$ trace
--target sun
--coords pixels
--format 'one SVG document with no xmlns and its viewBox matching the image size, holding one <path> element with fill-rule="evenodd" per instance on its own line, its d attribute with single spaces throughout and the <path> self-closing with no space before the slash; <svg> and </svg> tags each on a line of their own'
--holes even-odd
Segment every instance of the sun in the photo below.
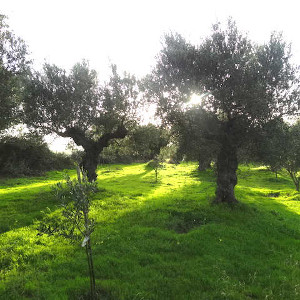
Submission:
<svg viewBox="0 0 300 300">
<path fill-rule="evenodd" d="M 192 95 L 189 102 L 187 103 L 192 106 L 197 105 L 201 105 L 202 101 L 202 99 L 203 95 L 195 94 L 196 93 L 192 94 Z"/>
</svg>

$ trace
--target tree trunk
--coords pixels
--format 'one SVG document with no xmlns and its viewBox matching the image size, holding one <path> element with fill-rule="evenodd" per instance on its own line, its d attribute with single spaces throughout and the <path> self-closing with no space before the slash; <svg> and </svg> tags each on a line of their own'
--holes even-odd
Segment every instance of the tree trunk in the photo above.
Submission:
<svg viewBox="0 0 300 300">
<path fill-rule="evenodd" d="M 297 191 L 299 192 L 300 185 L 300 181 L 297 177 L 297 172 L 293 172 L 292 169 L 286 168 L 294 184 L 295 184 L 296 190 Z"/>
<path fill-rule="evenodd" d="M 122 120 L 118 127 L 115 131 L 103 134 L 100 138 L 96 141 L 85 136 L 85 131 L 77 127 L 73 127 L 66 129 L 66 131 L 62 133 L 58 133 L 63 137 L 71 137 L 78 146 L 82 146 L 84 149 L 84 154 L 81 164 L 80 162 L 80 167 L 87 173 L 88 181 L 91 182 L 95 181 L 97 178 L 96 170 L 97 168 L 99 154 L 102 152 L 103 148 L 107 147 L 110 140 L 117 138 L 124 138 L 127 134 L 127 130 L 124 125 Z"/>
<path fill-rule="evenodd" d="M 237 149 L 236 147 L 227 136 L 223 141 L 217 160 L 217 185 L 215 203 L 219 203 L 223 202 L 228 203 L 236 203 L 238 202 L 235 197 L 234 192 L 234 188 L 237 183 L 237 178 L 236 171 L 238 166 L 237 155 Z"/>
<path fill-rule="evenodd" d="M 96 171 L 98 163 L 99 151 L 99 149 L 88 148 L 84 150 L 84 157 L 83 155 L 82 161 L 80 165 L 86 173 L 87 175 L 88 181 L 91 182 L 96 181 L 97 177 Z"/>
<path fill-rule="evenodd" d="M 198 161 L 198 171 L 204 171 L 210 168 L 211 164 L 211 160 L 209 159 L 204 160 L 202 156 L 202 158 L 199 158 Z"/>
<path fill-rule="evenodd" d="M 96 290 L 95 277 L 93 261 L 91 244 L 90 239 L 90 237 L 85 247 L 86 247 L 86 252 L 88 263 L 89 272 L 90 282 L 90 298 L 91 300 L 95 300 L 96 298 Z"/>
</svg>

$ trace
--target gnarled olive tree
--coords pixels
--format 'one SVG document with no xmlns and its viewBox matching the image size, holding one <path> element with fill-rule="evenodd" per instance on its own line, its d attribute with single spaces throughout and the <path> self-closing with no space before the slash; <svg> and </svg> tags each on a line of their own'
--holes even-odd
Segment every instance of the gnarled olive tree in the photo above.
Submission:
<svg viewBox="0 0 300 300">
<path fill-rule="evenodd" d="M 54 65 L 45 64 L 43 73 L 35 73 L 28 79 L 24 96 L 24 105 L 25 119 L 27 124 L 35 129 L 40 131 L 45 134 L 54 133 L 62 137 L 71 137 L 77 145 L 83 147 L 84 151 L 83 159 L 81 164 L 83 168 L 87 173 L 89 181 L 94 181 L 97 177 L 96 172 L 98 157 L 104 147 L 108 146 L 110 140 L 117 138 L 124 138 L 127 133 L 128 127 L 134 118 L 137 105 L 137 86 L 135 78 L 125 73 L 123 77 L 118 75 L 115 64 L 112 67 L 112 74 L 109 81 L 101 86 L 99 85 L 96 72 L 90 69 L 86 61 L 75 65 L 69 74 L 64 70 Z"/>
<path fill-rule="evenodd" d="M 176 122 L 176 116 L 183 108 L 183 103 L 188 101 L 193 93 L 202 95 L 202 108 L 217 118 L 216 125 L 218 133 L 203 132 L 205 137 L 217 142 L 220 150 L 217 156 L 217 177 L 216 202 L 222 202 L 233 203 L 237 201 L 234 192 L 237 181 L 236 171 L 238 166 L 237 151 L 244 143 L 248 143 L 256 129 L 262 127 L 265 123 L 273 118 L 292 112 L 299 103 L 299 86 L 297 70 L 290 62 L 290 48 L 283 40 L 281 34 L 272 34 L 268 43 L 260 45 L 251 42 L 247 36 L 239 32 L 234 21 L 228 20 L 228 26 L 224 29 L 218 24 L 213 26 L 212 34 L 201 42 L 198 46 L 192 45 L 179 35 L 172 35 L 166 36 L 164 46 L 159 55 L 157 64 L 151 75 L 145 80 L 147 96 L 157 103 L 162 116 L 171 123 Z"/>
</svg>

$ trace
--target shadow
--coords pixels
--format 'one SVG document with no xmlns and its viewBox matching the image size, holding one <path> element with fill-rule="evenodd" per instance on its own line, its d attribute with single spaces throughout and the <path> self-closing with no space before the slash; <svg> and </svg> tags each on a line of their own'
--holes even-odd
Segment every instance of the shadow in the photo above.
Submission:
<svg viewBox="0 0 300 300">
<path fill-rule="evenodd" d="M 282 197 L 265 197 L 265 191 L 275 190 L 272 182 L 260 184 L 257 180 L 257 171 L 241 179 L 237 188 L 237 196 L 241 203 L 233 207 L 225 205 L 210 205 L 211 200 L 214 195 L 215 186 L 213 174 L 190 171 L 185 176 L 194 179 L 179 186 L 166 179 L 156 185 L 150 184 L 151 175 L 138 168 L 132 173 L 123 174 L 99 172 L 99 186 L 104 185 L 106 190 L 95 199 L 95 207 L 97 211 L 97 226 L 92 238 L 97 284 L 110 299 L 261 299 L 272 293 L 273 299 L 296 299 L 299 274 L 299 244 L 300 238 L 299 215 L 280 202 Z M 48 291 L 44 298 L 56 298 L 60 292 L 61 298 L 82 295 L 88 290 L 88 277 L 83 250 L 75 246 L 67 246 L 55 239 L 47 243 L 47 239 L 41 239 L 47 251 L 40 245 L 36 246 L 41 252 L 28 255 L 26 268 L 35 269 L 35 275 L 29 272 L 23 274 L 21 279 L 12 274 L 6 281 L 5 295 L 9 295 L 19 283 L 25 295 L 29 292 L 23 282 L 40 282 L 42 286 L 32 289 L 30 297 L 37 298 L 39 290 Z M 43 261 L 34 257 L 44 251 L 51 254 L 50 258 L 45 254 Z M 16 236 L 7 237 L 7 243 L 19 243 Z M 135 186 L 128 186 L 129 182 L 134 182 Z M 37 241 L 30 241 L 32 247 Z M 183 174 L 176 170 L 178 176 Z M 290 189 L 288 184 L 284 190 Z M 262 186 L 264 191 L 258 191 Z"/>
<path fill-rule="evenodd" d="M 16 178 L 4 180 L 1 181 L 0 194 L 0 233 L 4 232 L 25 226 L 31 225 L 35 219 L 38 219 L 42 216 L 41 211 L 47 208 L 54 209 L 59 204 L 51 192 L 52 188 L 57 182 L 62 181 L 66 174 L 72 176 L 76 175 L 74 170 L 66 170 L 64 171 L 55 171 L 49 172 L 43 177 L 34 177 Z"/>
<path fill-rule="evenodd" d="M 76 176 L 75 170 L 65 170 L 63 171 L 55 171 L 49 172 L 43 177 L 30 177 L 6 179 L 1 181 L 0 192 L 0 234 L 12 230 L 26 226 L 32 225 L 35 220 L 40 220 L 43 214 L 40 212 L 48 208 L 52 211 L 56 210 L 61 203 L 53 196 L 52 189 L 55 184 L 64 180 L 67 173 L 71 177 Z M 134 199 L 146 195 L 153 189 L 159 186 L 159 182 L 155 184 L 148 184 L 152 176 L 145 176 L 149 173 L 147 170 L 136 168 L 135 173 L 122 176 L 122 171 L 126 170 L 126 166 L 118 165 L 111 165 L 108 171 L 105 165 L 98 168 L 98 185 L 101 191 L 95 195 L 95 207 L 105 207 L 109 208 L 113 205 L 117 205 L 118 201 L 123 205 L 128 198 Z M 122 186 L 126 186 L 123 192 L 118 191 Z M 107 201 L 99 205 L 104 197 Z M 103 186 L 108 188 L 103 192 Z"/>
</svg>

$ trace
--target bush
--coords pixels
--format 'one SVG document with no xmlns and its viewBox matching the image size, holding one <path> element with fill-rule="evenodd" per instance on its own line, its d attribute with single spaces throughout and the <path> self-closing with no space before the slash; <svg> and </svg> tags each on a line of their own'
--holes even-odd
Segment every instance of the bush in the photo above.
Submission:
<svg viewBox="0 0 300 300">
<path fill-rule="evenodd" d="M 51 152 L 46 143 L 38 136 L 29 134 L 18 137 L 13 137 L 9 136 L 3 137 L 0 141 L 0 176 L 22 176 L 39 175 L 46 171 L 69 168 L 73 165 L 71 160 L 66 154 L 58 154 Z"/>
</svg>

